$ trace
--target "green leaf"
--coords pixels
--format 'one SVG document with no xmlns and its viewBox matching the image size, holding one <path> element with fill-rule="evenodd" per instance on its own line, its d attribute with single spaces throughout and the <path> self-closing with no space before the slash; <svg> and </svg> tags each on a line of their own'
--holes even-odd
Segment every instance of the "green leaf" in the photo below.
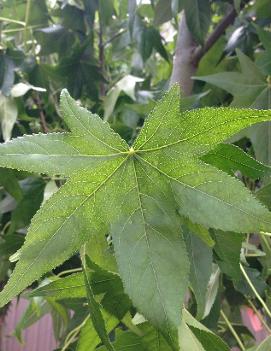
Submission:
<svg viewBox="0 0 271 351">
<path fill-rule="evenodd" d="M 241 72 L 223 72 L 207 76 L 195 77 L 193 78 L 201 80 L 214 85 L 227 91 L 233 96 L 232 106 L 245 107 L 250 107 L 260 109 L 268 109 L 271 107 L 270 103 L 271 99 L 271 90 L 268 81 L 262 72 L 251 59 L 244 54 L 239 50 L 236 50 L 238 59 L 240 63 Z M 266 124 L 256 125 L 242 132 L 242 136 L 247 136 L 253 144 L 256 157 L 259 161 L 269 164 L 271 164 L 271 149 L 269 141 L 271 137 L 271 125 L 269 121 Z"/>
<path fill-rule="evenodd" d="M 199 238 L 194 235 L 194 233 L 189 231 L 187 227 L 183 226 L 183 230 L 185 237 L 186 245 L 190 262 L 190 285 L 194 294 L 197 304 L 197 318 L 202 319 L 204 315 L 206 299 L 207 288 L 212 271 L 212 250 L 202 242 Z"/>
<path fill-rule="evenodd" d="M 0 171 L 0 184 L 4 187 L 6 191 L 18 201 L 22 199 L 23 193 L 22 195 L 22 190 L 14 173 L 14 171 L 7 169 L 1 168 Z"/>
<path fill-rule="evenodd" d="M 193 223 L 187 218 L 182 218 L 182 222 L 187 229 L 192 233 L 198 236 L 207 246 L 212 247 L 214 246 L 214 242 L 210 234 L 208 229 L 198 224 L 194 223 Z"/>
<path fill-rule="evenodd" d="M 88 279 L 94 294 L 97 295 L 103 295 L 100 302 L 104 309 L 114 315 L 115 315 L 120 321 L 131 307 L 131 302 L 123 290 L 123 283 L 118 275 L 104 270 L 93 263 L 91 263 L 91 270 L 88 271 Z M 68 276 L 67 277 L 55 280 L 48 284 L 40 287 L 32 292 L 29 296 L 40 296 L 51 297 L 58 300 L 61 299 L 82 298 L 86 297 L 84 278 L 83 273 L 79 272 Z"/>
<path fill-rule="evenodd" d="M 140 337 L 133 333 L 128 331 L 124 332 L 123 332 L 118 331 L 116 336 L 116 340 L 114 343 L 114 347 L 116 351 L 121 351 L 125 350 L 134 351 L 145 351 L 149 350 L 145 348 Z M 100 351 L 106 351 L 106 347 L 101 347 L 97 349 Z"/>
<path fill-rule="evenodd" d="M 79 298 L 85 298 L 86 294 L 83 273 L 75 273 L 63 278 L 58 279 L 54 280 L 48 284 L 42 286 L 34 290 L 30 293 L 30 297 L 42 296 L 47 297 L 51 297 L 58 300 L 64 299 Z"/>
<path fill-rule="evenodd" d="M 90 322 L 88 318 L 83 325 L 81 329 L 79 339 L 77 345 L 76 351 L 93 351 L 97 350 L 96 347 L 100 343 L 100 339 L 97 333 Z M 108 333 L 119 324 L 119 320 L 117 319 L 113 316 L 107 313 L 106 311 L 102 310 L 102 313 L 105 324 L 106 329 Z M 106 348 L 103 349 L 106 350 Z"/>
<path fill-rule="evenodd" d="M 17 206 L 11 215 L 11 223 L 8 230 L 8 235 L 17 231 L 15 230 L 26 228 L 29 224 L 32 218 L 39 208 L 42 202 L 43 198 L 45 183 L 41 178 L 33 177 L 29 177 L 21 182 L 22 190 L 22 198 L 18 201 Z"/>
<path fill-rule="evenodd" d="M 240 63 L 241 68 L 241 72 L 222 72 L 207 76 L 193 77 L 196 79 L 201 80 L 214 85 L 227 91 L 234 97 L 232 104 L 234 106 L 243 107 L 250 106 L 254 104 L 257 98 L 263 91 L 267 87 L 267 83 L 264 75 L 254 63 L 244 54 L 240 50 L 236 50 L 238 59 Z"/>
<path fill-rule="evenodd" d="M 126 75 L 128 76 L 125 76 L 115 84 L 115 86 L 111 88 L 104 99 L 104 119 L 107 121 L 110 117 L 114 110 L 114 108 L 119 97 L 120 96 L 121 92 L 123 92 L 127 95 L 134 100 L 135 100 L 135 91 L 136 83 L 141 82 L 144 80 L 141 78 L 130 75 Z"/>
<path fill-rule="evenodd" d="M 180 351 L 185 351 L 187 343 L 182 339 L 182 335 L 190 339 L 195 346 L 190 350 L 201 351 L 201 350 L 208 351 L 229 351 L 229 348 L 220 337 L 216 335 L 202 324 L 195 319 L 185 308 L 183 314 L 183 318 L 182 325 L 180 331 L 180 347 L 181 345 Z"/>
<path fill-rule="evenodd" d="M 101 340 L 105 346 L 108 351 L 113 351 L 115 350 L 110 341 L 107 332 L 105 325 L 105 321 L 104 320 L 101 312 L 99 303 L 95 300 L 94 293 L 89 279 L 89 275 L 88 272 L 91 266 L 91 261 L 89 265 L 88 262 L 89 259 L 88 256 L 83 256 L 82 261 L 84 279 L 87 295 L 88 306 L 91 320 L 94 327 Z"/>
<path fill-rule="evenodd" d="M 213 231 L 213 236 L 215 243 L 214 250 L 217 256 L 217 262 L 222 272 L 226 274 L 231 278 L 238 281 L 241 277 L 240 264 L 240 258 L 242 243 L 244 239 L 243 235 L 237 233 L 217 231 Z"/>
<path fill-rule="evenodd" d="M 271 120 L 271 112 L 248 109 L 207 108 L 183 112 L 179 111 L 179 88 L 175 85 L 157 105 L 148 118 L 134 145 L 130 147 L 97 116 L 83 109 L 64 91 L 61 98 L 61 112 L 70 132 L 44 135 L 25 136 L 0 146 L 0 166 L 53 175 L 60 174 L 68 178 L 65 184 L 49 198 L 33 218 L 24 244 L 19 255 L 20 259 L 5 288 L 0 294 L 0 305 L 2 306 L 41 276 L 66 260 L 76 252 L 87 242 L 94 245 L 108 234 L 112 235 L 115 254 L 124 288 L 138 311 L 163 333 L 173 349 L 177 349 L 177 332 L 181 319 L 181 308 L 188 283 L 189 263 L 181 229 L 181 220 L 178 212 L 192 221 L 205 226 L 225 230 L 243 232 L 270 231 L 271 216 L 268 210 L 256 200 L 240 182 L 214 167 L 203 162 L 200 158 L 226 139 L 249 125 Z"/>
<path fill-rule="evenodd" d="M 159 331 L 146 322 L 142 322 L 136 326 L 138 330 L 138 334 L 136 334 L 131 331 L 127 331 L 123 332 L 116 329 L 116 341 L 114 342 L 114 346 L 116 349 L 116 351 L 131 350 L 136 351 L 140 350 L 141 351 L 171 351 L 172 349 L 167 343 Z M 102 351 L 106 348 L 102 347 L 97 350 Z"/>
<path fill-rule="evenodd" d="M 206 162 L 210 164 L 231 175 L 234 175 L 236 171 L 240 171 L 243 175 L 251 178 L 256 180 L 270 174 L 271 168 L 262 164 L 250 156 L 237 146 L 230 144 L 219 144 L 215 149 L 211 151 L 206 155 L 204 155 L 202 159 Z"/>
<path fill-rule="evenodd" d="M 271 209 L 271 183 L 269 183 L 258 190 L 255 194 L 258 199 L 268 208 Z"/>
<path fill-rule="evenodd" d="M 194 38 L 198 43 L 203 44 L 206 35 L 208 31 L 211 20 L 211 11 L 210 2 L 207 0 L 183 0 L 187 24 L 189 29 L 191 32 Z"/>
</svg>

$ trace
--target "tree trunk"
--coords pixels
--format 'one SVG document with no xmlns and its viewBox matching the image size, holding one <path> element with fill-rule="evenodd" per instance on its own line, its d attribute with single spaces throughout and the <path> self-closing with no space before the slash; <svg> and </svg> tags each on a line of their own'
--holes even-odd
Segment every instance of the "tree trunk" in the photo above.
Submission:
<svg viewBox="0 0 271 351">
<path fill-rule="evenodd" d="M 195 64 L 193 59 L 195 50 L 197 46 L 187 26 L 184 11 L 181 16 L 179 27 L 174 61 L 172 74 L 170 82 L 170 86 L 176 83 L 180 84 L 183 95 L 186 96 L 190 95 L 192 93 L 193 85 L 193 81 L 191 78 L 195 73 L 197 68 Z"/>
</svg>

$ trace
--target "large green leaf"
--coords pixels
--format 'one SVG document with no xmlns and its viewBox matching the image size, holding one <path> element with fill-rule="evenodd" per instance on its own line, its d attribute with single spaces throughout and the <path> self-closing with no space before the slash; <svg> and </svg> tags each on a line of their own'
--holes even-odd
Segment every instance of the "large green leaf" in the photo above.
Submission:
<svg viewBox="0 0 271 351">
<path fill-rule="evenodd" d="M 2 306 L 38 278 L 66 260 L 87 242 L 95 244 L 109 233 L 113 238 L 114 249 L 124 287 L 136 308 L 152 323 L 162 331 L 173 348 L 177 349 L 176 342 L 177 330 L 181 320 L 181 307 L 188 283 L 189 263 L 181 230 L 181 222 L 177 211 L 191 220 L 207 227 L 243 232 L 270 230 L 271 216 L 268 210 L 256 200 L 240 182 L 214 167 L 203 162 L 201 157 L 233 134 L 250 125 L 271 119 L 270 111 L 206 108 L 183 113 L 179 112 L 179 88 L 175 85 L 158 104 L 149 117 L 133 147 L 129 146 L 98 117 L 79 107 L 65 90 L 61 95 L 61 111 L 71 133 L 25 136 L 0 146 L 0 166 L 54 175 L 62 174 L 69 179 L 42 207 L 33 218 L 25 243 L 18 254 L 20 259 L 8 283 L 0 295 L 0 305 Z"/>
</svg>

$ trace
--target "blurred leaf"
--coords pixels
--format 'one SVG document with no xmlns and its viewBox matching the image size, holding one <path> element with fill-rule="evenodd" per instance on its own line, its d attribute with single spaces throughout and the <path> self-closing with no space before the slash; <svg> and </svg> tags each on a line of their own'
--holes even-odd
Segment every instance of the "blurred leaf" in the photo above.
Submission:
<svg viewBox="0 0 271 351">
<path fill-rule="evenodd" d="M 240 8 L 242 0 L 234 0 L 234 6 L 237 12 L 238 11 L 239 13 L 240 9 Z"/>
<path fill-rule="evenodd" d="M 80 32 L 84 32 L 85 26 L 84 15 L 84 11 L 75 6 L 72 6 L 66 3 L 62 8 L 60 14 L 59 14 L 62 20 L 62 25 L 68 29 L 69 30 L 77 31 Z"/>
<path fill-rule="evenodd" d="M 1 128 L 3 139 L 6 141 L 10 140 L 11 136 L 12 130 L 17 119 L 18 112 L 17 107 L 15 102 L 11 97 L 7 97 L 0 93 L 0 114 Z"/>
<path fill-rule="evenodd" d="M 51 54 L 56 52 L 62 55 L 66 54 L 74 42 L 74 35 L 67 29 L 59 24 L 57 24 L 52 26 L 35 30 L 34 35 L 37 41 L 41 46 L 40 55 L 46 55 Z"/>
<path fill-rule="evenodd" d="M 154 25 L 157 26 L 158 26 L 168 21 L 172 18 L 172 14 L 171 1 L 167 0 L 159 0 L 155 8 Z"/>
<path fill-rule="evenodd" d="M 260 19 L 267 19 L 271 17 L 271 9 L 269 0 L 262 0 L 260 1 L 256 1 L 254 5 L 254 6 L 256 10 L 256 16 Z"/>
<path fill-rule="evenodd" d="M 17 205 L 16 209 L 12 212 L 11 219 L 11 223 L 8 232 L 9 234 L 13 233 L 17 230 L 28 226 L 33 216 L 39 208 L 41 204 L 43 199 L 43 195 L 45 184 L 43 180 L 39 178 L 30 177 L 21 182 L 22 192 L 23 190 L 23 196 Z"/>
<path fill-rule="evenodd" d="M 144 80 L 141 78 L 130 75 L 126 75 L 128 76 L 125 76 L 114 85 L 109 91 L 104 99 L 104 120 L 106 120 L 107 121 L 112 114 L 114 110 L 118 98 L 122 91 L 132 99 L 135 100 L 135 91 L 136 83 L 141 82 Z"/>
<path fill-rule="evenodd" d="M 183 231 L 190 263 L 190 285 L 194 294 L 197 304 L 197 318 L 202 319 L 205 309 L 207 287 L 212 271 L 212 250 L 199 239 L 194 233 L 189 231 L 187 227 L 183 226 Z"/>
<path fill-rule="evenodd" d="M 13 234 L 5 235 L 0 241 L 0 255 L 2 259 L 6 258 L 7 259 L 12 255 L 18 250 L 19 250 L 22 245 L 23 245 L 25 237 L 21 234 L 15 234 L 17 233 Z"/>
<path fill-rule="evenodd" d="M 12 196 L 18 201 L 22 199 L 23 195 L 22 190 L 15 175 L 13 170 L 8 169 L 0 168 L 0 185 L 2 185 L 8 193 Z"/>
<path fill-rule="evenodd" d="M 114 5 L 112 0 L 99 0 L 99 11 L 100 17 L 104 26 L 108 26 L 110 23 L 112 19 L 112 17 L 115 13 Z"/>
<path fill-rule="evenodd" d="M 186 17 L 187 25 L 192 34 L 194 38 L 198 43 L 203 44 L 206 35 L 208 31 L 211 20 L 211 9 L 209 0 L 183 0 L 185 12 Z"/>
<path fill-rule="evenodd" d="M 234 98 L 232 104 L 234 106 L 242 107 L 251 106 L 257 108 L 256 104 L 258 96 L 262 93 L 267 86 L 267 83 L 264 76 L 257 66 L 245 55 L 241 51 L 237 50 L 237 55 L 240 62 L 241 68 L 241 73 L 237 72 L 222 72 L 207 76 L 195 77 L 193 78 L 200 80 L 210 83 L 219 87 L 227 91 L 232 94 Z"/>
<path fill-rule="evenodd" d="M 14 334 L 19 341 L 23 343 L 22 334 L 23 330 L 24 330 L 35 323 L 39 320 L 46 314 L 50 312 L 50 307 L 48 303 L 45 299 L 41 298 L 35 298 L 30 301 L 30 302 L 27 307 L 27 308 L 16 325 L 15 329 Z"/>
<path fill-rule="evenodd" d="M 31 84 L 27 83 L 22 83 L 22 82 L 14 85 L 11 90 L 11 95 L 14 97 L 19 97 L 25 95 L 28 91 L 32 89 L 33 90 L 39 92 L 46 92 L 46 89 L 39 87 L 32 86 Z"/>
<path fill-rule="evenodd" d="M 267 286 L 265 281 L 261 275 L 260 271 L 254 268 L 246 267 L 244 267 L 245 270 L 254 287 L 260 295 L 263 295 L 265 290 Z M 243 278 L 242 280 L 234 281 L 234 285 L 236 289 L 244 295 L 255 299 L 255 295 L 251 288 L 245 279 Z"/>
</svg>

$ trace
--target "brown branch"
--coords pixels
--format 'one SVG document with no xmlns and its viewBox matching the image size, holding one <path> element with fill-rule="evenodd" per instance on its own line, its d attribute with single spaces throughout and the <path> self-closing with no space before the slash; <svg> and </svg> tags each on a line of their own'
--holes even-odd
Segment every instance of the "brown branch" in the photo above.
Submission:
<svg viewBox="0 0 271 351">
<path fill-rule="evenodd" d="M 39 94 L 36 94 L 34 98 L 33 96 L 33 99 L 39 110 L 40 120 L 41 125 L 43 133 L 48 133 L 49 131 L 49 129 L 47 125 L 46 118 L 43 107 L 42 105 L 43 105 L 41 100 Z"/>
<path fill-rule="evenodd" d="M 203 47 L 199 47 L 195 50 L 193 59 L 196 66 L 198 66 L 198 64 L 201 59 L 205 54 L 217 41 L 225 31 L 229 25 L 231 25 L 234 21 L 237 15 L 235 8 L 232 8 L 232 9 L 221 21 L 207 39 Z"/>
<path fill-rule="evenodd" d="M 121 30 L 115 34 L 109 39 L 105 42 L 103 43 L 103 47 L 105 47 L 111 43 L 120 36 L 128 30 L 129 29 L 123 29 Z"/>
</svg>

